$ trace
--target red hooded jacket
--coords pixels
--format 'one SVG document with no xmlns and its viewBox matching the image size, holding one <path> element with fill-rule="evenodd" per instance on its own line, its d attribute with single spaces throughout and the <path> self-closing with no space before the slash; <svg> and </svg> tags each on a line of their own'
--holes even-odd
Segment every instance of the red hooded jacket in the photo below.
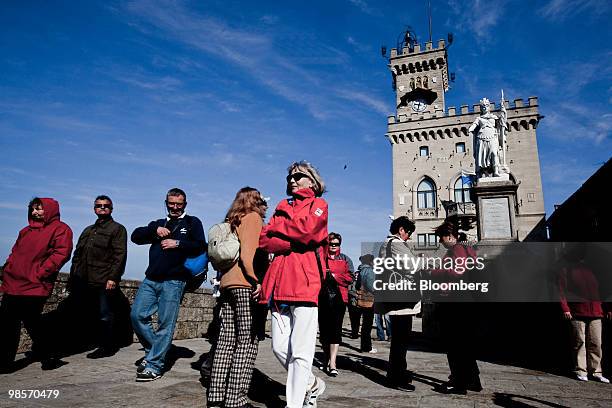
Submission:
<svg viewBox="0 0 612 408">
<path fill-rule="evenodd" d="M 306 188 L 296 192 L 295 197 L 281 201 L 277 207 L 268 225 L 263 227 L 260 237 L 260 247 L 275 256 L 270 265 L 262 283 L 262 303 L 268 303 L 271 298 L 275 301 L 298 302 L 309 302 L 317 304 L 321 283 L 320 275 L 315 254 L 313 249 L 317 247 L 321 260 L 325 259 L 325 252 L 320 247 L 327 240 L 328 206 L 324 199 L 316 197 L 312 189 Z"/>
<path fill-rule="evenodd" d="M 29 226 L 22 229 L 19 233 L 17 240 L 5 265 L 2 285 L 0 287 L 0 291 L 12 295 L 39 296 L 49 296 L 52 292 L 56 277 L 61 268 L 70 258 L 72 250 L 72 231 L 68 225 L 60 221 L 59 203 L 55 200 L 50 198 L 41 198 L 44 215 L 43 222 L 34 221 L 29 211 L 28 216 Z"/>
</svg>

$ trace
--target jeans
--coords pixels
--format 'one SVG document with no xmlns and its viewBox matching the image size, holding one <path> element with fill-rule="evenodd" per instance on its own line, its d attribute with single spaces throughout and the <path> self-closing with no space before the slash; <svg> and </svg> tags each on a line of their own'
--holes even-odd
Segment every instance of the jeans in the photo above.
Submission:
<svg viewBox="0 0 612 408">
<path fill-rule="evenodd" d="M 375 314 L 375 320 L 377 336 L 378 340 L 385 340 L 385 332 L 386 330 L 387 338 L 391 336 L 391 325 L 389 315 L 385 314 L 384 315 L 378 314 Z M 384 316 L 384 328 L 383 325 L 383 317 Z"/>
<path fill-rule="evenodd" d="M 161 374 L 164 367 L 165 356 L 171 345 L 185 284 L 182 280 L 153 281 L 145 277 L 138 291 L 132 307 L 131 316 L 133 328 L 145 350 L 146 370 Z M 152 316 L 157 312 L 158 317 L 157 330 L 152 329 Z"/>
</svg>

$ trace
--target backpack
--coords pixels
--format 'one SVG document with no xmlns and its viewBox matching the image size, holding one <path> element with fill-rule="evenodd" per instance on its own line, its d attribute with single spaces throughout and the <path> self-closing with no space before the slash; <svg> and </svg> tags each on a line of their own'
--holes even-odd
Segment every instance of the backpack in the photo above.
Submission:
<svg viewBox="0 0 612 408">
<path fill-rule="evenodd" d="M 225 272 L 238 262 L 240 251 L 240 242 L 235 232 L 232 231 L 231 226 L 227 221 L 214 225 L 209 229 L 208 236 L 208 258 L 214 269 L 220 272 Z"/>
</svg>

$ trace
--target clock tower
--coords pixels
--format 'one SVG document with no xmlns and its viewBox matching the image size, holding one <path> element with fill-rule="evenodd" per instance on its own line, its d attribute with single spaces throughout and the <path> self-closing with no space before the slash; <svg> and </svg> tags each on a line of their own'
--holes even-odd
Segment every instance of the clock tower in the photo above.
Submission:
<svg viewBox="0 0 612 408">
<path fill-rule="evenodd" d="M 435 47 L 431 42 L 426 42 L 423 47 L 410 39 L 410 32 L 406 32 L 406 39 L 400 45 L 401 49 L 391 48 L 389 60 L 389 68 L 392 74 L 394 88 L 396 92 L 397 117 L 404 115 L 413 119 L 418 119 L 426 114 L 441 113 L 445 111 L 445 93 L 449 88 L 449 80 L 447 60 L 447 53 L 444 40 L 439 40 Z"/>
<path fill-rule="evenodd" d="M 402 41 L 387 54 L 383 47 L 383 55 L 387 58 L 396 100 L 395 112 L 387 118 L 387 138 L 391 145 L 393 168 L 393 217 L 405 215 L 416 222 L 415 238 L 419 247 L 435 249 L 438 245 L 433 229 L 448 217 L 456 219 L 470 240 L 476 238 L 480 214 L 477 210 L 479 183 L 476 177 L 474 142 L 470 127 L 481 114 L 481 104 L 454 106 L 445 106 L 445 96 L 453 77 L 449 75 L 447 55 L 448 45 L 445 40 L 418 44 L 412 31 L 408 30 L 402 34 Z M 533 96 L 526 99 L 504 100 L 505 113 L 500 112 L 500 105 L 491 102 L 490 111 L 497 116 L 504 114 L 507 118 L 506 143 L 503 147 L 509 170 L 509 182 L 514 188 L 505 219 L 496 219 L 504 228 L 504 235 L 520 241 L 540 239 L 544 230 L 544 209 L 536 131 L 540 119 L 538 98 Z M 493 95 L 482 95 L 493 101 L 498 99 Z M 483 209 L 482 216 L 490 215 Z"/>
</svg>

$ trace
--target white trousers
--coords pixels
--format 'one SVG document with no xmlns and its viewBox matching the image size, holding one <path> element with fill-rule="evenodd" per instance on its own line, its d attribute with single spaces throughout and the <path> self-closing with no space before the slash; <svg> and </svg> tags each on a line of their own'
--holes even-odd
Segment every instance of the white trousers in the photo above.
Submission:
<svg viewBox="0 0 612 408">
<path fill-rule="evenodd" d="M 307 389 L 314 383 L 315 378 L 312 372 L 312 364 L 315 351 L 318 322 L 318 308 L 306 306 L 284 306 L 272 311 L 271 331 L 272 339 L 272 350 L 279 361 L 288 372 L 286 384 L 286 399 L 288 408 L 302 408 Z"/>
</svg>

